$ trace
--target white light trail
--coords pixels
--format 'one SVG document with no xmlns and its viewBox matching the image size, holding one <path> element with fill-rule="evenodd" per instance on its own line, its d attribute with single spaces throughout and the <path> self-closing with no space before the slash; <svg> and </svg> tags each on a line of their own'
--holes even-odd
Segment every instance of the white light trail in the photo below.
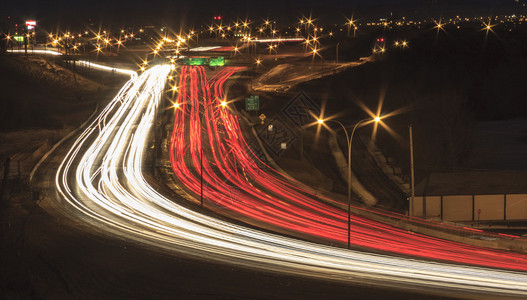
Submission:
<svg viewBox="0 0 527 300">
<path fill-rule="evenodd" d="M 132 78 L 137 77 L 137 72 L 127 69 L 112 67 L 87 61 L 79 60 L 77 62 L 83 65 L 83 66 L 101 70 L 113 72 L 128 75 L 132 77 Z M 35 49 L 31 50 L 28 50 L 27 54 L 39 54 L 54 55 L 58 56 L 63 54 L 59 52 L 54 50 L 44 50 Z M 17 53 L 25 53 L 25 50 L 7 50 L 8 52 Z"/>
<path fill-rule="evenodd" d="M 96 69 L 113 72 L 122 74 L 129 75 L 133 78 L 137 76 L 137 72 L 127 69 L 112 67 L 107 66 L 86 61 L 79 60 L 78 63 L 83 64 L 81 65 Z"/>
<path fill-rule="evenodd" d="M 249 267 L 350 283 L 432 290 L 445 293 L 459 292 L 473 295 L 512 296 L 527 296 L 527 273 L 507 271 L 431 262 L 367 253 L 322 245 L 280 236 L 232 224 L 186 208 L 161 194 L 147 182 L 143 175 L 145 164 L 144 152 L 148 147 L 156 110 L 161 101 L 170 65 L 154 67 L 128 82 L 94 122 L 77 139 L 57 171 L 56 185 L 63 198 L 84 216 L 84 220 L 114 234 L 123 235 L 157 247 L 200 257 Z"/>
<path fill-rule="evenodd" d="M 305 39 L 301 37 L 286 37 L 282 38 L 268 38 L 260 39 L 256 38 L 255 40 L 251 40 L 251 42 L 265 43 L 276 42 L 303 42 Z"/>
<path fill-rule="evenodd" d="M 53 55 L 58 56 L 63 54 L 59 52 L 54 50 L 50 50 L 34 49 L 28 49 L 27 52 L 28 54 L 38 54 Z M 12 49 L 14 50 L 8 49 L 7 52 L 16 53 L 26 53 L 26 51 L 23 49 Z"/>
<path fill-rule="evenodd" d="M 197 51 L 195 52 L 202 51 L 210 51 L 218 48 L 222 48 L 222 46 L 201 46 L 199 47 L 191 48 L 187 51 Z"/>
</svg>

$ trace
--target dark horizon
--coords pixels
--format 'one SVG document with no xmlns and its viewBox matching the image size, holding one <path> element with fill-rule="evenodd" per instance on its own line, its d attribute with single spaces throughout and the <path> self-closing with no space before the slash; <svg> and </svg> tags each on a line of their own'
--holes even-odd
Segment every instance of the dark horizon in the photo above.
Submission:
<svg viewBox="0 0 527 300">
<path fill-rule="evenodd" d="M 359 1 L 329 0 L 325 1 L 275 0 L 260 2 L 244 0 L 218 1 L 207 0 L 191 3 L 180 1 L 154 0 L 147 2 L 137 0 L 125 1 L 93 1 L 84 3 L 59 0 L 48 2 L 31 0 L 21 3 L 5 3 L 1 17 L 4 23 L 8 16 L 15 20 L 36 19 L 42 27 L 59 26 L 69 26 L 73 28 L 85 25 L 91 20 L 95 25 L 134 26 L 147 24 L 156 25 L 165 25 L 173 27 L 188 26 L 196 26 L 209 23 L 214 15 L 222 15 L 226 21 L 237 17 L 260 20 L 270 18 L 284 25 L 295 22 L 298 17 L 311 15 L 322 23 L 329 24 L 340 24 L 345 22 L 345 18 L 372 19 L 385 16 L 391 13 L 397 16 L 428 18 L 450 17 L 459 14 L 471 16 L 492 15 L 513 12 L 527 12 L 521 5 L 511 0 L 466 0 L 461 4 L 454 0 L 383 0 Z"/>
</svg>

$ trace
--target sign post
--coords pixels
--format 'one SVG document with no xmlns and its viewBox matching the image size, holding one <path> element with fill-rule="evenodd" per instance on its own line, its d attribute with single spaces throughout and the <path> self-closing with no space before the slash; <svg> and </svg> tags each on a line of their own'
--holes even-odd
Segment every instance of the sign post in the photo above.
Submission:
<svg viewBox="0 0 527 300">
<path fill-rule="evenodd" d="M 25 53 L 27 56 L 27 48 L 30 41 L 30 31 L 35 29 L 36 23 L 36 21 L 32 20 L 28 20 L 26 21 L 26 25 L 27 31 L 26 29 L 25 47 Z"/>
</svg>

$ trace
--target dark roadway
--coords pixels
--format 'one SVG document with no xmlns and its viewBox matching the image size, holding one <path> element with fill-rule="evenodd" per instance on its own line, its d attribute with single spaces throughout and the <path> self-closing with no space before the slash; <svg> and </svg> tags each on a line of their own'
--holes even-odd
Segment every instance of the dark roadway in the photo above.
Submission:
<svg viewBox="0 0 527 300">
<path fill-rule="evenodd" d="M 221 264 L 194 260 L 187 257 L 156 251 L 136 243 L 99 234 L 92 229 L 80 226 L 48 214 L 32 200 L 26 185 L 12 183 L 12 188 L 22 192 L 9 191 L 10 197 L 5 213 L 18 216 L 9 228 L 3 227 L 2 236 L 2 264 L 0 292 L 4 299 L 40 298 L 45 299 L 74 298 L 109 298 L 160 299 L 181 297 L 195 299 L 265 299 L 269 298 L 284 299 L 343 299 L 353 297 L 379 299 L 437 299 L 435 297 L 364 287 L 357 287 L 269 273 L 257 272 Z"/>
</svg>

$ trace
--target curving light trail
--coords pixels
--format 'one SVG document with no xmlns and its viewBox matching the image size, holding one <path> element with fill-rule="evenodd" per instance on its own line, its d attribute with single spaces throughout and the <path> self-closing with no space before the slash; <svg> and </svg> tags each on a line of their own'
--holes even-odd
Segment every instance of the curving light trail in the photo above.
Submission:
<svg viewBox="0 0 527 300">
<path fill-rule="evenodd" d="M 7 52 L 15 53 L 19 53 L 38 54 L 53 55 L 57 56 L 62 55 L 62 53 L 58 51 L 46 49 L 30 49 L 26 51 L 25 49 L 7 49 Z"/>
<path fill-rule="evenodd" d="M 82 60 L 76 61 L 86 67 L 107 71 L 128 75 L 133 78 L 137 76 L 136 72 L 132 70 L 121 68 L 111 67 L 104 65 Z M 45 49 L 47 50 L 39 49 L 33 49 L 26 52 L 29 54 L 39 54 L 59 56 L 63 55 L 60 51 Z M 25 53 L 25 50 L 9 49 L 8 48 L 7 52 L 16 53 Z"/>
<path fill-rule="evenodd" d="M 181 73 L 179 87 L 185 87 L 179 95 L 178 102 L 181 108 L 190 110 L 190 128 L 185 132 L 185 115 L 181 110 L 177 109 L 171 144 L 171 160 L 174 172 L 187 188 L 198 195 L 202 192 L 199 180 L 187 167 L 184 158 L 189 143 L 193 166 L 200 166 L 201 133 L 204 126 L 208 135 L 204 146 L 211 157 L 203 160 L 203 180 L 208 183 L 203 196 L 211 202 L 229 209 L 243 216 L 270 224 L 279 228 L 323 238 L 339 242 L 347 242 L 347 212 L 319 201 L 312 195 L 270 173 L 261 172 L 244 140 L 236 117 L 227 109 L 218 104 L 224 97 L 223 83 L 240 68 L 226 68 L 207 83 L 204 69 L 183 67 Z M 527 255 L 518 254 L 472 246 L 413 233 L 370 219 L 358 216 L 353 216 L 351 239 L 355 246 L 417 257 L 490 267 L 505 268 L 527 271 Z M 206 124 L 200 124 L 199 111 L 201 99 L 203 103 Z M 236 190 L 236 194 L 232 196 L 233 186 Z M 195 168 L 200 177 L 200 168 Z"/>
<path fill-rule="evenodd" d="M 129 75 L 132 77 L 136 77 L 138 75 L 135 71 L 127 69 L 112 67 L 91 62 L 87 61 L 80 60 L 77 62 L 86 67 L 91 68 L 107 71 L 118 73 L 122 74 Z"/>
<path fill-rule="evenodd" d="M 76 140 L 58 169 L 56 177 L 56 185 L 59 192 L 72 210 L 72 217 L 87 222 L 111 234 L 132 238 L 144 243 L 167 250 L 213 260 L 227 262 L 248 267 L 351 283 L 414 289 L 424 289 L 445 293 L 454 292 L 496 296 L 527 296 L 527 277 L 525 273 L 422 261 L 341 249 L 284 237 L 232 224 L 186 208 L 159 193 L 142 175 L 145 164 L 145 153 L 150 143 L 150 132 L 154 119 L 155 111 L 161 100 L 170 66 L 163 65 L 151 68 L 138 77 L 130 80 L 99 116 Z M 199 127 L 199 108 L 195 105 L 190 112 L 190 123 L 178 121 L 187 117 L 182 113 L 176 113 L 176 134 L 181 134 Z M 181 87 L 181 92 L 192 97 L 200 97 L 195 88 L 206 86 L 206 80 L 193 82 L 192 88 Z M 195 153 L 201 139 L 201 135 L 192 138 L 191 151 Z M 195 184 L 196 178 L 187 168 L 188 182 Z M 219 112 L 209 106 L 205 116 Z M 186 144 L 176 145 L 185 149 Z M 182 70 L 184 80 L 187 72 Z"/>
</svg>

